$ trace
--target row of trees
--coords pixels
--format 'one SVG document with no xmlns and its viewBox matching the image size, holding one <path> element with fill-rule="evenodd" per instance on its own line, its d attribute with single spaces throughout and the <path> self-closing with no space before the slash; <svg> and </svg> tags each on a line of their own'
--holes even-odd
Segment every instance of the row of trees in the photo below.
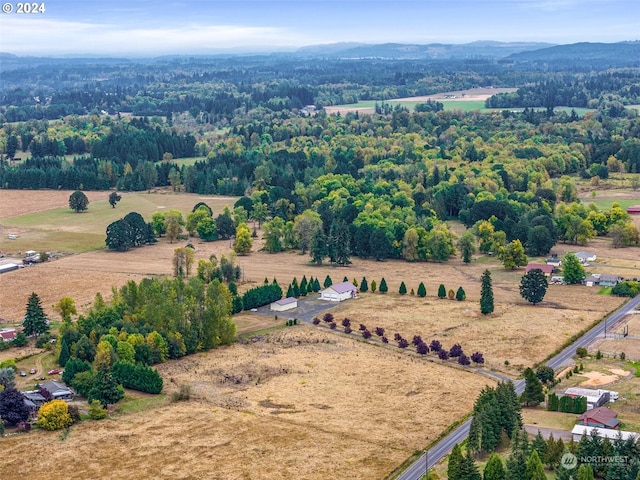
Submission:
<svg viewBox="0 0 640 480">
<path fill-rule="evenodd" d="M 477 365 L 482 365 L 485 361 L 483 354 L 480 352 L 476 352 L 469 356 L 465 354 L 460 344 L 454 344 L 450 349 L 446 349 L 439 340 L 433 340 L 428 344 L 422 339 L 420 335 L 414 335 L 411 343 L 415 348 L 417 353 L 421 355 L 427 355 L 430 351 L 437 356 L 440 360 L 445 361 L 449 359 L 456 359 L 457 363 L 464 366 L 468 366 L 472 362 Z M 404 349 L 410 346 L 410 342 L 399 333 L 395 333 L 393 337 L 393 341 L 397 342 L 398 348 Z M 335 330 L 338 326 L 332 313 L 325 313 L 322 319 L 331 330 Z M 389 344 L 389 338 L 386 336 L 385 329 L 381 327 L 376 327 L 373 331 L 383 344 Z M 371 339 L 373 335 L 366 325 L 360 323 L 358 328 L 362 336 L 366 340 Z M 353 332 L 351 319 L 345 317 L 341 322 L 343 328 L 345 333 L 350 334 Z M 316 317 L 311 321 L 315 325 L 319 325 L 321 322 L 320 318 Z"/>
</svg>

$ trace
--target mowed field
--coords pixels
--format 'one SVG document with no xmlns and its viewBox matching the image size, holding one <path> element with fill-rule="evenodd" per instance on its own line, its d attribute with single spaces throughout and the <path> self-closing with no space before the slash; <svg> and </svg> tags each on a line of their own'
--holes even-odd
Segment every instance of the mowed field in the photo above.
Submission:
<svg viewBox="0 0 640 480">
<path fill-rule="evenodd" d="M 202 201 L 208 204 L 213 210 L 215 215 L 220 214 L 225 206 L 232 208 L 235 198 L 186 194 L 175 194 L 167 190 L 157 190 L 150 193 L 140 192 L 120 192 L 122 199 L 115 208 L 111 207 L 108 201 L 109 192 L 85 191 L 90 203 L 86 212 L 76 213 L 69 208 L 68 201 L 72 191 L 41 190 L 37 191 L 23 190 L 0 190 L 0 251 L 6 255 L 31 250 L 70 253 L 89 251 L 105 247 L 106 226 L 133 211 L 140 213 L 149 222 L 154 212 L 175 209 L 182 211 L 184 216 L 191 211 L 194 205 Z M 8 239 L 9 234 L 18 235 L 18 239 Z"/>
<path fill-rule="evenodd" d="M 75 426 L 63 441 L 59 434 L 38 431 L 2 439 L 4 463 L 3 479 L 35 478 L 54 468 L 65 478 L 75 479 L 98 478 L 123 479 L 154 478 L 196 479 L 383 479 L 415 451 L 423 448 L 451 423 L 470 411 L 476 394 L 491 380 L 465 372 L 451 373 L 450 369 L 381 347 L 374 347 L 305 325 L 278 332 L 248 344 L 239 344 L 160 365 L 168 393 L 180 385 L 191 385 L 194 398 L 190 402 L 166 403 L 149 411 L 120 415 L 101 422 L 87 421 Z M 37 460 L 20 461 L 26 451 L 38 451 Z"/>
</svg>

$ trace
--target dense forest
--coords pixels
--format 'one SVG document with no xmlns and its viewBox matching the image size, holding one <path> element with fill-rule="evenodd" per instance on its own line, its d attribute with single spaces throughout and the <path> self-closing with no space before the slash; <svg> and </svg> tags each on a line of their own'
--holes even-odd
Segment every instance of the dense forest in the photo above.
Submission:
<svg viewBox="0 0 640 480">
<path fill-rule="evenodd" d="M 596 235 L 618 234 L 617 246 L 638 244 L 638 235 L 619 206 L 603 212 L 577 203 L 576 176 L 596 183 L 613 172 L 640 173 L 640 119 L 634 105 L 640 102 L 640 70 L 632 65 L 601 70 L 587 61 L 568 62 L 565 70 L 516 60 L 482 59 L 419 60 L 314 58 L 263 56 L 196 58 L 174 57 L 134 62 L 129 60 L 15 60 L 3 74 L 0 109 L 0 184 L 1 188 L 99 189 L 144 190 L 163 186 L 186 192 L 242 196 L 236 224 L 252 219 L 265 223 L 269 249 L 312 248 L 315 234 L 321 231 L 328 244 L 349 244 L 349 254 L 365 257 L 444 261 L 456 250 L 455 239 L 444 221 L 454 218 L 473 228 L 487 252 L 519 239 L 529 254 L 545 254 L 558 241 L 583 244 Z M 413 110 L 387 101 L 399 97 L 465 89 L 482 86 L 518 88 L 512 93 L 494 95 L 486 101 L 493 110 L 467 111 L 443 109 L 439 103 L 419 103 Z M 324 106 L 367 100 L 377 101 L 374 113 L 327 114 Z M 303 221 L 322 227 L 312 235 L 299 235 Z"/>
</svg>

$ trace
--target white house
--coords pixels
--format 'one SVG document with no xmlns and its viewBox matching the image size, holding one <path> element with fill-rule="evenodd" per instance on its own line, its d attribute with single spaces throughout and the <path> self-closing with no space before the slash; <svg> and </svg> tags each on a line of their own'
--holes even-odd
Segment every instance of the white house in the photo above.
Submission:
<svg viewBox="0 0 640 480">
<path fill-rule="evenodd" d="M 588 252 L 582 251 L 578 252 L 576 252 L 575 255 L 582 264 L 587 264 L 595 261 L 597 257 L 596 254 Z"/>
<path fill-rule="evenodd" d="M 587 401 L 587 409 L 591 409 L 602 406 L 610 401 L 610 391 L 606 390 L 595 390 L 577 387 L 570 387 L 565 390 L 564 395 L 574 397 L 585 397 Z"/>
<path fill-rule="evenodd" d="M 341 283 L 332 285 L 329 287 L 321 291 L 320 299 L 330 301 L 334 301 L 338 302 L 352 298 L 357 297 L 357 288 L 350 282 L 346 281 Z"/>
<path fill-rule="evenodd" d="M 602 438 L 607 438 L 611 440 L 614 440 L 618 438 L 625 440 L 632 438 L 636 439 L 640 438 L 640 433 L 624 431 L 613 429 L 607 429 L 594 427 L 590 427 L 582 425 L 575 425 L 572 431 L 573 441 L 575 442 L 579 442 L 583 435 L 590 436 L 595 431 L 596 436 Z"/>
<path fill-rule="evenodd" d="M 297 308 L 298 304 L 298 300 L 292 296 L 287 298 L 279 300 L 270 304 L 270 311 L 276 311 L 280 312 L 289 310 Z"/>
</svg>

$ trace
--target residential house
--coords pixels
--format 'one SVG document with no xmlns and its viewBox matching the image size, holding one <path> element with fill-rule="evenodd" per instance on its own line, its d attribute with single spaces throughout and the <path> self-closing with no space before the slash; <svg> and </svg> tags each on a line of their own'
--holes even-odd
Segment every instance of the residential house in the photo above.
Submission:
<svg viewBox="0 0 640 480">
<path fill-rule="evenodd" d="M 556 256 L 553 256 L 550 258 L 545 259 L 545 261 L 546 265 L 550 265 L 554 267 L 554 269 L 561 267 L 562 263 L 561 259 Z"/>
<path fill-rule="evenodd" d="M 582 264 L 587 264 L 595 261 L 597 257 L 595 253 L 585 252 L 586 251 L 581 251 L 574 254 Z"/>
<path fill-rule="evenodd" d="M 594 286 L 608 287 L 612 287 L 618 284 L 622 279 L 620 276 L 608 274 L 594 274 L 587 277 L 583 280 L 584 285 L 591 287 Z"/>
<path fill-rule="evenodd" d="M 593 434 L 600 438 L 607 438 L 612 441 L 619 438 L 625 441 L 629 439 L 635 439 L 636 441 L 640 438 L 640 434 L 635 432 L 624 431 L 613 429 L 608 429 L 579 425 L 575 425 L 572 431 L 573 439 L 574 442 L 579 442 L 584 435 L 590 436 Z"/>
<path fill-rule="evenodd" d="M 13 341 L 17 336 L 17 332 L 16 329 L 12 328 L 3 328 L 1 329 L 0 330 L 0 341 L 7 342 Z"/>
<path fill-rule="evenodd" d="M 284 299 L 279 300 L 270 304 L 270 311 L 276 311 L 280 312 L 289 310 L 297 308 L 298 304 L 298 300 L 293 297 L 289 297 Z"/>
<path fill-rule="evenodd" d="M 606 407 L 599 407 L 588 410 L 578 417 L 577 421 L 578 425 L 609 429 L 617 429 L 620 425 L 620 421 L 617 417 L 617 413 Z"/>
<path fill-rule="evenodd" d="M 67 400 L 72 398 L 74 394 L 72 390 L 68 388 L 65 384 L 52 380 L 50 380 L 40 385 L 40 388 L 45 389 L 52 395 L 53 399 L 62 399 Z"/>
<path fill-rule="evenodd" d="M 552 265 L 544 264 L 533 263 L 529 263 L 526 267 L 526 273 L 530 272 L 530 271 L 535 269 L 539 269 L 543 272 L 545 276 L 550 277 L 553 272 L 554 268 Z"/>
<path fill-rule="evenodd" d="M 586 397 L 587 401 L 587 409 L 592 409 L 602 406 L 610 401 L 610 392 L 606 390 L 595 390 L 577 387 L 570 387 L 565 390 L 564 395 L 570 396 L 574 398 L 577 397 Z"/>
<path fill-rule="evenodd" d="M 38 410 L 45 402 L 46 404 L 46 399 L 37 391 L 25 391 L 20 393 L 24 396 L 24 402 L 29 410 L 29 414 L 33 417 L 37 415 Z"/>
<path fill-rule="evenodd" d="M 321 291 L 320 299 L 330 301 L 335 301 L 339 302 L 348 299 L 357 297 L 357 288 L 350 282 L 346 281 L 341 283 L 335 284 Z"/>
</svg>

